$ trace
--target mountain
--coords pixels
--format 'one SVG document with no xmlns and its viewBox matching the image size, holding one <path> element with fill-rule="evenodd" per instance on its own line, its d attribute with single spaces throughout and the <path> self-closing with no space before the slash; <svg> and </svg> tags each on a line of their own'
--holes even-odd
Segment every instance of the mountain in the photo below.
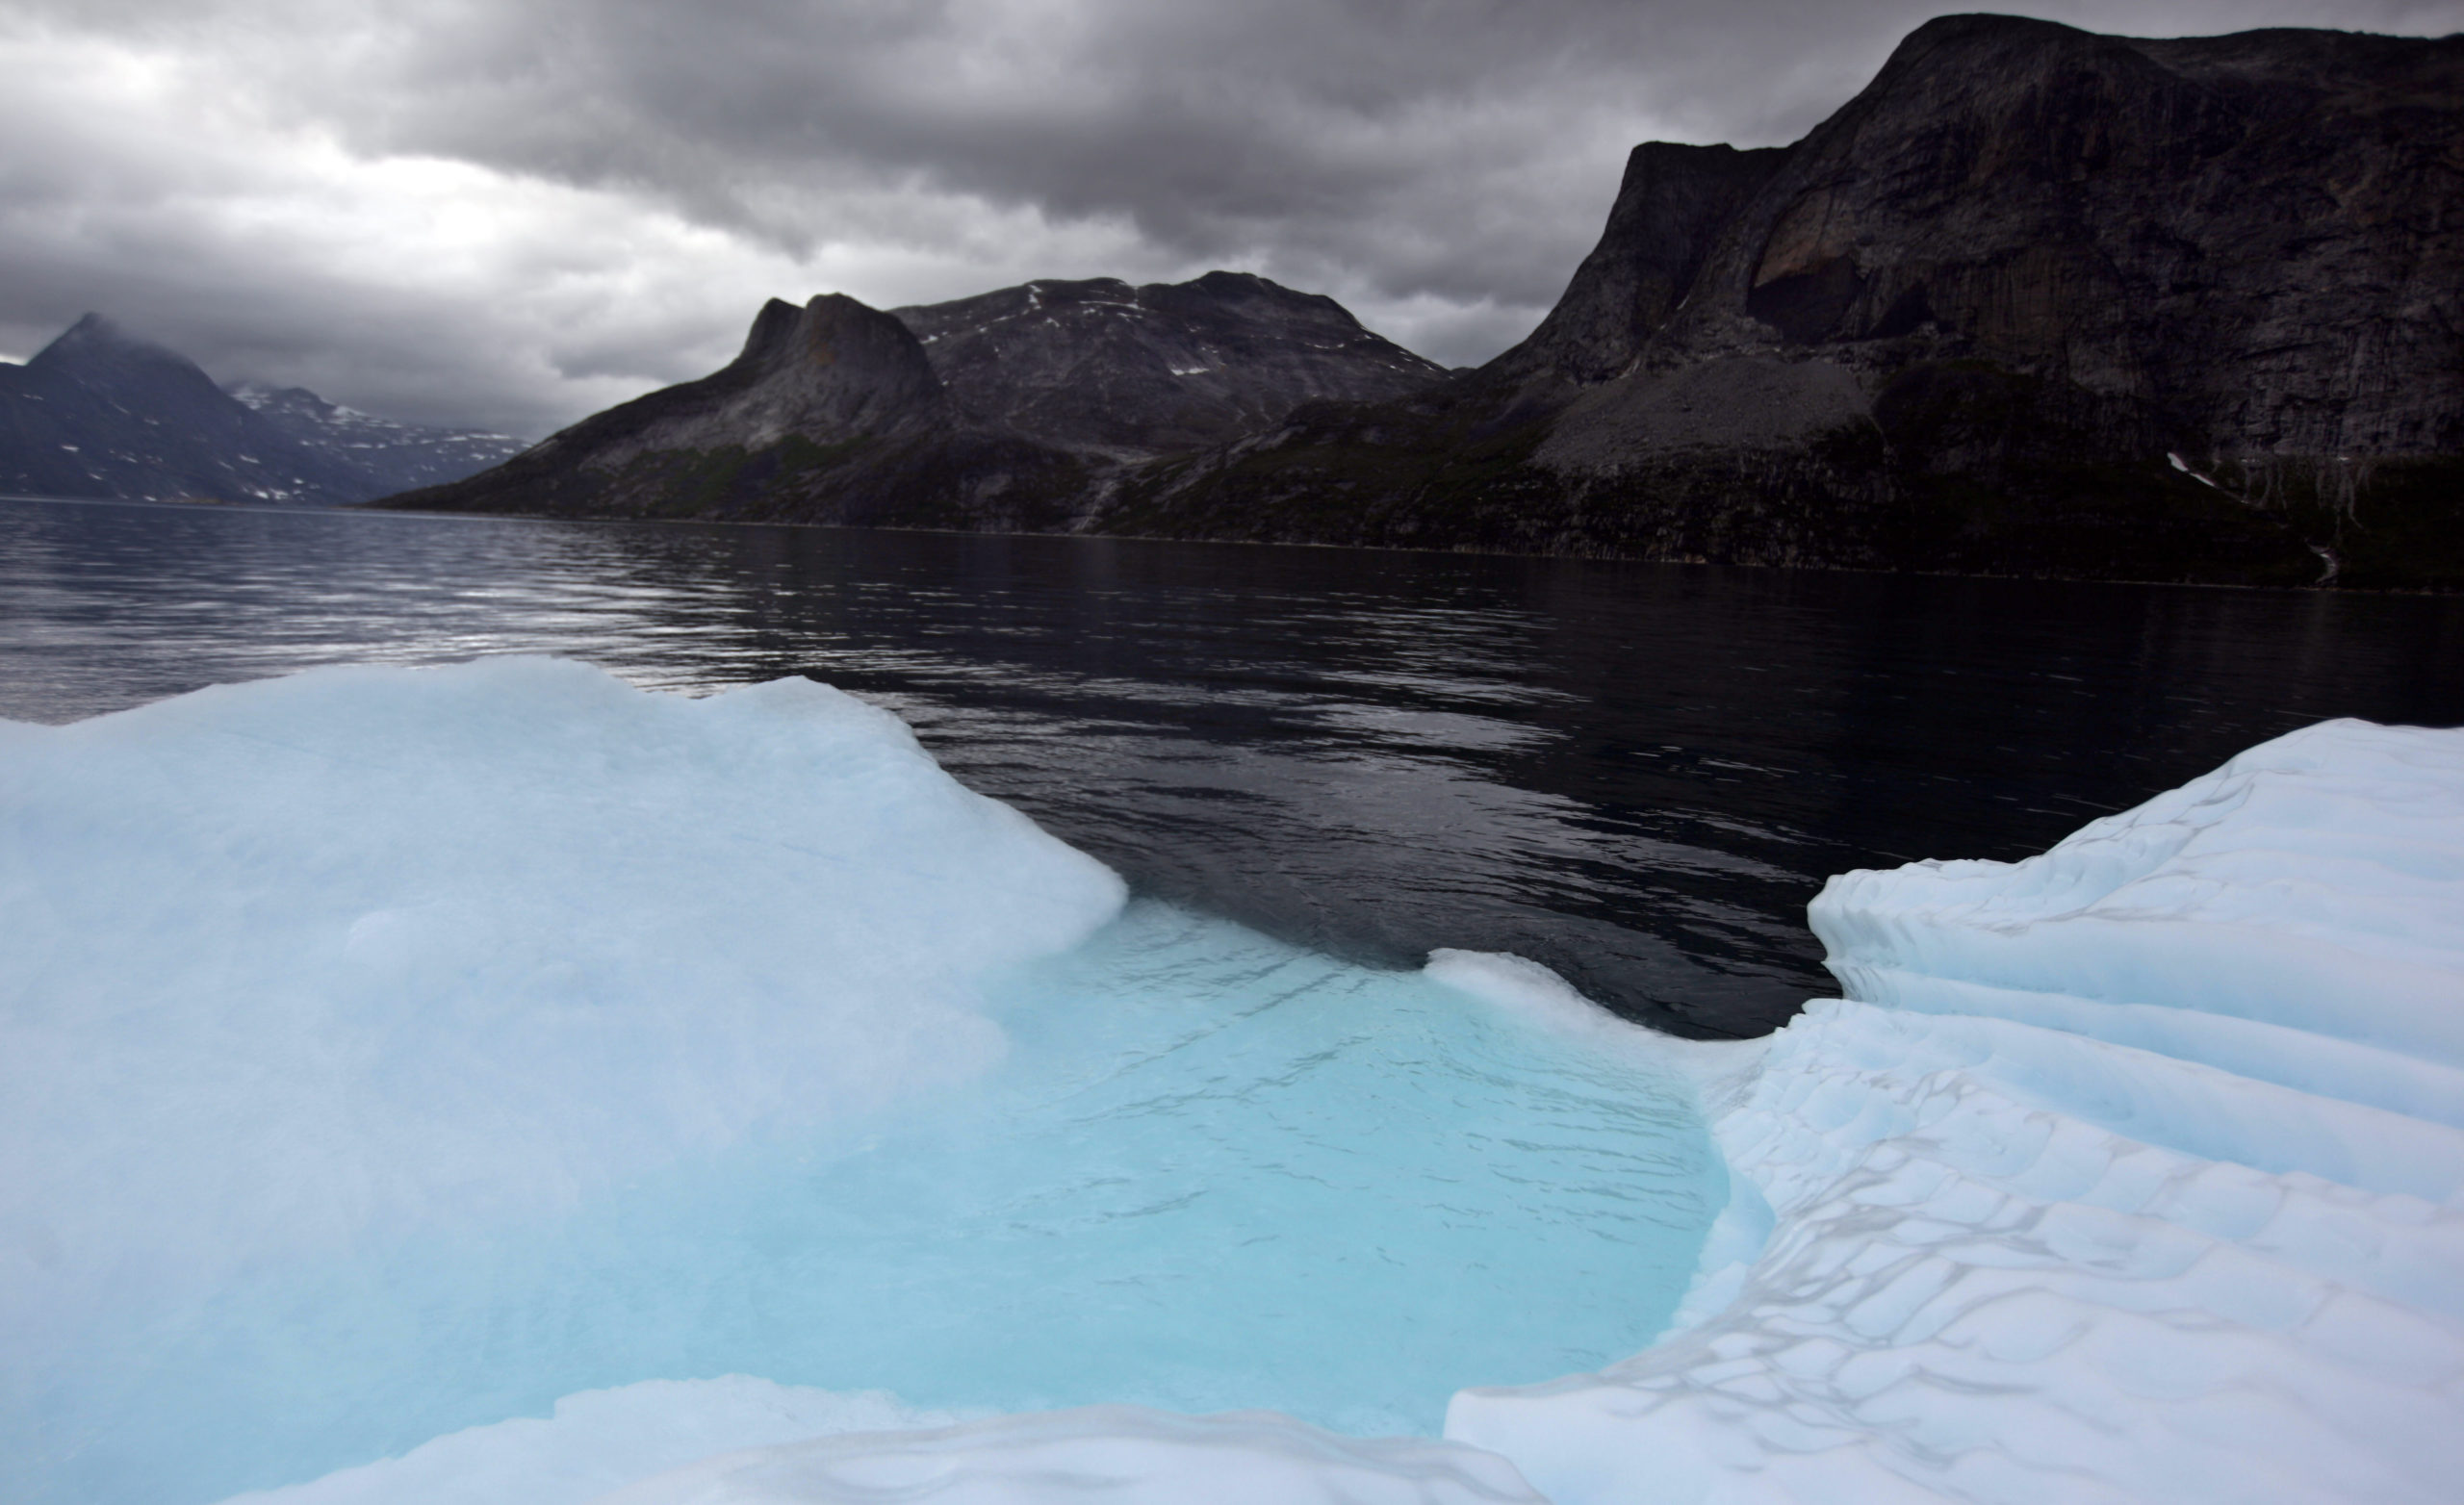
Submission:
<svg viewBox="0 0 2464 1505">
<path fill-rule="evenodd" d="M 0 364 L 0 492 L 33 496 L 336 504 L 365 500 L 424 479 L 442 479 L 493 463 L 522 447 L 516 439 L 398 425 L 324 403 L 303 389 L 225 391 L 192 362 L 90 313 L 23 366 Z"/>
<path fill-rule="evenodd" d="M 757 315 L 739 356 L 711 376 L 654 392 L 584 420 L 500 466 L 464 480 L 387 497 L 388 505 L 436 510 L 629 517 L 697 517 L 1033 530 L 1065 527 L 1089 480 L 1083 462 L 1066 451 L 973 420 L 953 400 L 913 334 L 898 319 L 843 295 L 829 293 L 800 308 L 774 298 Z"/>
<path fill-rule="evenodd" d="M 458 479 L 505 461 L 528 446 L 528 441 L 500 433 L 405 424 L 328 402 L 304 387 L 276 388 L 258 382 L 239 382 L 225 389 L 228 394 L 303 447 L 322 453 L 362 472 L 375 495 Z"/>
<path fill-rule="evenodd" d="M 1272 435 L 1145 473 L 1116 492 L 1091 525 L 1108 531 L 1726 561 L 2153 579 L 2464 586 L 2464 36 L 2424 40 L 2296 30 L 2158 41 L 2095 36 L 2045 21 L 1966 14 L 1932 21 L 1906 38 L 1869 88 L 1792 147 L 1754 151 L 1653 143 L 1636 148 L 1603 237 L 1539 330 L 1490 365 L 1400 403 L 1307 406 Z"/>
<path fill-rule="evenodd" d="M 950 302 L 889 311 L 918 336 L 936 372 L 963 409 L 1048 444 L 1135 460 L 1228 442 L 1274 423 L 1304 398 L 1380 401 L 1402 395 L 1446 373 L 1443 369 L 1370 332 L 1333 298 L 1292 291 L 1259 276 L 1218 270 L 1184 284 L 1134 287 L 1116 280 L 1043 281 Z"/>
<path fill-rule="evenodd" d="M 282 431 L 221 390 L 203 370 L 178 353 L 132 337 L 99 316 L 90 313 L 23 366 L 0 366 L 0 492 L 37 496 L 277 501 L 356 499 L 371 494 L 358 472 L 333 456 L 302 449 Z"/>
<path fill-rule="evenodd" d="M 714 517 L 815 523 L 1043 529 L 1075 526 L 1137 464 L 1265 430 L 1310 398 L 1392 399 L 1422 388 L 1443 370 L 1367 331 L 1336 302 L 1245 274 L 1217 271 L 1183 284 L 1136 287 L 1116 280 L 1040 281 L 948 303 L 880 311 L 838 293 L 816 297 L 802 309 L 776 299 L 760 312 L 738 357 L 720 371 L 592 416 L 502 467 L 466 480 L 390 497 L 389 506 L 591 516 Z"/>
<path fill-rule="evenodd" d="M 1867 89 L 1793 146 L 1752 150 L 1653 142 L 1635 148 L 1601 240 L 1533 335 L 1479 370 L 1446 373 L 1365 331 L 1336 304 L 1227 272 L 1170 287 L 1052 281 L 887 315 L 839 297 L 768 308 L 728 370 L 592 419 L 494 472 L 395 498 L 411 506 L 1023 529 L 2115 579 L 2464 588 L 2464 36 L 2426 40 L 2290 29 L 2163 41 L 2106 37 L 2015 16 L 1952 15 L 1911 33 Z"/>
</svg>

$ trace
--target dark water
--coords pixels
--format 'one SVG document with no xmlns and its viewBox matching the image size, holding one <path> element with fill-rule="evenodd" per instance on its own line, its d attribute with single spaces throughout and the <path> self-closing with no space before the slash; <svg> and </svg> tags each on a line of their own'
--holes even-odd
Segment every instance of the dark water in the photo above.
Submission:
<svg viewBox="0 0 2464 1505">
<path fill-rule="evenodd" d="M 697 528 L 0 500 L 0 716 L 61 722 L 217 683 L 340 661 L 430 662 L 517 650 L 588 658 L 645 685 L 695 690 L 805 673 L 900 710 L 953 773 L 1120 868 L 1142 889 L 1354 960 L 1415 965 L 1431 946 L 1511 951 L 1544 961 L 1624 1012 L 1690 1033 L 1758 1033 L 1830 986 L 1801 910 L 1829 873 L 1928 856 L 2017 857 L 2287 729 L 2335 715 L 2448 726 L 2464 721 L 2464 599 L 1928 578 L 1363 551 L 778 528 Z"/>
</svg>

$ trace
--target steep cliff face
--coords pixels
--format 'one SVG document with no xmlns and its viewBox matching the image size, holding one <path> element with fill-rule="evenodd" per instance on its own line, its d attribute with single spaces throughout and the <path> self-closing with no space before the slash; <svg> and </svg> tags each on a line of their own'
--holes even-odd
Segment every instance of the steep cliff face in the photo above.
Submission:
<svg viewBox="0 0 2464 1505">
<path fill-rule="evenodd" d="M 2214 39 L 2140 42 L 2008 17 L 1963 16 L 1933 22 L 1911 37 L 1866 91 L 1800 143 L 1728 225 L 1646 366 L 1748 352 L 1835 362 L 1879 379 L 1924 361 L 1975 360 L 2049 385 L 2099 420 L 2117 452 L 2400 454 L 2464 450 L 2464 38 L 2429 41 L 2311 32 L 2265 32 Z"/>
<path fill-rule="evenodd" d="M 2165 41 L 2116 38 L 2010 16 L 1949 16 L 1912 33 L 1867 89 L 1792 148 L 1755 152 L 1653 144 L 1636 149 L 1604 238 L 1535 335 L 1486 368 L 1406 405 L 1304 411 L 1274 437 L 1142 477 L 1102 520 L 1119 530 L 2004 573 L 2259 581 L 2464 582 L 2464 37 L 2433 40 L 2288 31 Z"/>
<path fill-rule="evenodd" d="M 1687 299 L 1720 233 L 1788 155 L 1783 148 L 1739 151 L 1732 147 L 1649 142 L 1632 149 L 1604 236 L 1578 269 L 1561 299 L 1531 336 L 1490 366 L 1488 374 L 1500 380 L 1557 376 L 1581 385 L 1606 381 L 1628 373 L 1647 345 Z"/>
<path fill-rule="evenodd" d="M 1399 396 L 1445 374 L 1443 369 L 1370 332 L 1332 298 L 1296 292 L 1251 274 L 1217 271 L 1184 284 L 1133 287 L 1117 280 L 1042 281 L 946 303 L 891 310 L 920 338 L 934 369 L 961 405 L 978 417 L 1049 444 L 1132 460 L 1222 443 L 1270 425 L 1308 397 L 1373 401 Z"/>
</svg>

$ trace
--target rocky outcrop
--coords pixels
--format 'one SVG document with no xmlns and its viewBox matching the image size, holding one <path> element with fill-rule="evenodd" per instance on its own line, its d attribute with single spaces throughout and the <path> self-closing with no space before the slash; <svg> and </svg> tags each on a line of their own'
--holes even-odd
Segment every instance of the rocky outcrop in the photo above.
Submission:
<svg viewBox="0 0 2464 1505">
<path fill-rule="evenodd" d="M 362 501 L 417 483 L 463 476 L 521 450 L 524 442 L 504 436 L 403 425 L 326 403 L 306 389 L 223 388 L 180 353 L 131 335 L 99 315 L 89 314 L 22 367 L 0 364 L 0 493 L 51 497 L 332 505 Z"/>
<path fill-rule="evenodd" d="M 648 394 L 561 431 L 502 466 L 459 482 L 398 494 L 387 505 L 434 510 L 1017 529 L 1063 527 L 1087 482 L 1083 465 L 1065 451 L 975 421 L 956 405 L 913 334 L 898 319 L 842 295 L 828 293 L 799 307 L 774 299 L 758 313 L 737 358 L 708 377 Z"/>
<path fill-rule="evenodd" d="M 403 493 L 387 504 L 426 509 L 1029 530 L 1078 526 L 1138 461 L 1193 450 L 1273 424 L 1306 398 L 1385 398 L 1422 387 L 1441 370 L 1363 329 L 1339 304 L 1246 274 L 1215 271 L 1187 284 L 1134 287 L 1114 280 L 1044 281 L 948 303 L 880 312 L 839 293 L 817 297 L 801 310 L 775 299 L 760 313 L 738 359 L 710 377 L 654 393 L 582 421 L 502 467 L 456 484 Z"/>
<path fill-rule="evenodd" d="M 1791 148 L 1758 152 L 1653 143 L 1636 149 L 1604 235 L 1541 328 L 1492 365 L 1406 404 L 1298 413 L 1279 433 L 1149 474 L 1120 494 L 1098 525 L 1139 532 L 2133 578 L 2413 584 L 2464 582 L 2464 38 L 2424 40 L 2290 30 L 2165 41 L 2100 37 L 2041 21 L 1974 14 L 1933 21 L 1908 38 L 1868 89 Z"/>
</svg>

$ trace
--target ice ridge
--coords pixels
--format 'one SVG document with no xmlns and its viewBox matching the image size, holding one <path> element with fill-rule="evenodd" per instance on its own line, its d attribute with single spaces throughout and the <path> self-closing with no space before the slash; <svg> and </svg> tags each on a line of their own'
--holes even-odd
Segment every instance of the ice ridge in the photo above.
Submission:
<svg viewBox="0 0 2464 1505">
<path fill-rule="evenodd" d="M 1447 1435 L 1509 1456 L 1557 1505 L 1615 1501 L 2432 1501 L 2450 1498 L 2464 1466 L 2464 1105 L 2455 1068 L 2464 1016 L 2464 732 L 2335 722 L 2287 735 L 2021 863 L 1931 862 L 1835 878 L 1810 908 L 1847 999 L 1818 1002 L 1768 1042 L 1714 1128 L 1741 1198 L 1764 1203 L 1771 1232 L 1754 1258 L 1707 1274 L 1701 1321 L 1623 1365 L 1538 1387 L 1460 1392 Z"/>
</svg>

